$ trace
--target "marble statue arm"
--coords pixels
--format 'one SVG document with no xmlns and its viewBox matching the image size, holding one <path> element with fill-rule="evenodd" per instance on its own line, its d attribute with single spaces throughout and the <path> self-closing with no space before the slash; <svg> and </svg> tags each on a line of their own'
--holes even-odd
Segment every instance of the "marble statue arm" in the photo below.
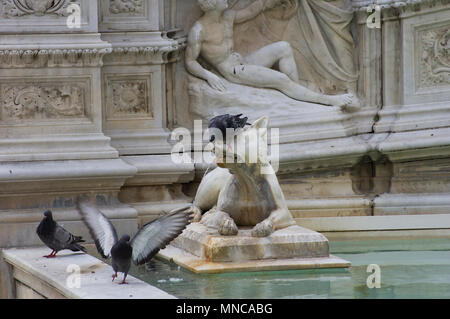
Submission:
<svg viewBox="0 0 450 319">
<path fill-rule="evenodd" d="M 188 37 L 187 46 L 185 54 L 185 64 L 186 68 L 191 74 L 208 82 L 211 87 L 219 91 L 225 91 L 226 89 L 225 85 L 221 79 L 217 76 L 211 72 L 203 68 L 197 60 L 200 54 L 201 50 L 201 37 L 202 27 L 200 23 L 196 23 L 189 32 Z"/>
<path fill-rule="evenodd" d="M 252 19 L 262 12 L 267 9 L 271 9 L 286 0 L 257 0 L 245 8 L 240 10 L 236 11 L 235 18 L 235 23 L 241 23 Z"/>
</svg>

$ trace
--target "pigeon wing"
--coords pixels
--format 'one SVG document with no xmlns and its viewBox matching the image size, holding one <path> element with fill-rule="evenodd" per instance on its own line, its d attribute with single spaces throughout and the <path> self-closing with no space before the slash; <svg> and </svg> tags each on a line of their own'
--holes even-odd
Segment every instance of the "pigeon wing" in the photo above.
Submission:
<svg viewBox="0 0 450 319">
<path fill-rule="evenodd" d="M 73 240 L 73 235 L 61 226 L 58 223 L 55 228 L 55 230 L 52 240 L 53 238 L 53 245 L 59 249 L 60 250 L 65 249 L 69 247 Z"/>
<path fill-rule="evenodd" d="M 131 241 L 131 245 L 133 249 L 132 256 L 133 262 L 138 265 L 144 264 L 148 261 L 175 238 L 182 232 L 189 223 L 191 219 L 189 207 L 177 209 L 164 216 L 144 225 L 133 238 Z"/>
<path fill-rule="evenodd" d="M 114 245 L 118 240 L 116 231 L 114 227 L 106 216 L 92 204 L 86 201 L 78 201 L 77 205 L 79 212 L 82 217 L 83 221 L 88 228 L 91 235 L 94 240 L 97 249 L 103 258 L 109 258 L 111 250 Z"/>
</svg>

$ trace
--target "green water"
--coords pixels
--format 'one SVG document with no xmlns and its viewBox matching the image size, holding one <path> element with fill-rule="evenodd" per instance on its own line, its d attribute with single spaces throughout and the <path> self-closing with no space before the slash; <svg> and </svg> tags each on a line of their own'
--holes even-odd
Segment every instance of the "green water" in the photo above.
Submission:
<svg viewBox="0 0 450 319">
<path fill-rule="evenodd" d="M 195 299 L 200 298 L 345 298 L 450 298 L 450 239 L 433 239 L 429 240 L 387 240 L 330 242 L 331 253 L 351 262 L 352 266 L 348 269 L 334 269 L 264 272 L 234 273 L 207 275 L 195 274 L 178 266 L 178 265 L 157 259 L 152 260 L 145 266 L 132 268 L 131 274 L 179 298 Z M 367 272 L 368 264 L 377 264 L 380 268 L 380 288 L 368 288 L 366 281 L 371 272 Z"/>
</svg>

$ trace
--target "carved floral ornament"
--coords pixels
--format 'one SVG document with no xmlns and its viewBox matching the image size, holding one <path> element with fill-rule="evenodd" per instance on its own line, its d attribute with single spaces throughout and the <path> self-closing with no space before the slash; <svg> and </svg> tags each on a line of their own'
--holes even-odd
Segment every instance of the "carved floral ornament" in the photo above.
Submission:
<svg viewBox="0 0 450 319">
<path fill-rule="evenodd" d="M 10 17 L 19 17 L 29 15 L 41 16 L 49 14 L 60 16 L 66 16 L 69 14 L 66 10 L 67 6 L 71 3 L 79 3 L 75 0 L 2 0 L 2 7 L 3 17 L 7 18 Z"/>
<path fill-rule="evenodd" d="M 144 1 L 142 0 L 109 0 L 110 6 L 109 4 L 109 9 L 110 13 L 115 14 L 127 13 L 130 14 L 142 14 L 144 11 Z"/>
<path fill-rule="evenodd" d="M 109 118 L 120 118 L 124 116 L 152 116 L 149 111 L 147 98 L 148 94 L 147 80 L 113 80 L 109 82 L 112 91 L 111 102 L 111 107 L 108 111 Z"/>
<path fill-rule="evenodd" d="M 80 117 L 84 116 L 85 110 L 85 105 L 84 101 L 85 89 L 82 84 L 46 84 L 42 85 L 32 84 L 27 85 L 13 84 L 5 84 L 1 86 L 1 94 L 4 98 L 3 103 L 3 118 L 6 120 L 20 121 L 25 120 L 41 120 Z"/>
<path fill-rule="evenodd" d="M 430 30 L 423 32 L 421 37 L 422 45 L 422 55 L 420 58 L 420 87 L 429 87 L 445 85 L 450 85 L 450 26 L 446 26 L 442 28 Z"/>
</svg>

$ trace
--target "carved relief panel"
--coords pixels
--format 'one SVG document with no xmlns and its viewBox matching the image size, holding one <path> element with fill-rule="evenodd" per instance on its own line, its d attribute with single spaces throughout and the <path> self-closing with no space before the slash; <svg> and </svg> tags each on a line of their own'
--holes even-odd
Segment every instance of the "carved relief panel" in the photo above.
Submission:
<svg viewBox="0 0 450 319">
<path fill-rule="evenodd" d="M 134 118 L 138 119 L 147 118 L 153 118 L 153 113 L 149 98 L 151 98 L 149 93 L 151 80 L 140 76 L 140 78 L 113 77 L 113 76 L 108 78 L 106 86 L 108 91 L 107 104 L 107 120 L 114 119 Z"/>
<path fill-rule="evenodd" d="M 450 20 L 449 24 L 442 27 L 435 28 L 428 30 L 418 32 L 418 41 L 420 46 L 419 53 L 420 51 L 418 74 L 418 89 L 422 89 L 446 86 L 450 86 Z"/>
<path fill-rule="evenodd" d="M 103 102 L 103 131 L 105 135 L 111 137 L 111 145 L 117 149 L 122 155 L 143 154 L 152 154 L 170 151 L 170 146 L 167 142 L 167 133 L 165 129 L 165 121 L 164 92 L 161 85 L 162 77 L 162 65 L 143 65 L 139 66 L 131 65 L 104 65 L 103 70 L 102 86 Z"/>
<path fill-rule="evenodd" d="M 405 104 L 418 104 L 422 103 L 446 101 L 450 100 L 450 19 L 449 21 L 450 8 L 438 11 L 429 14 L 412 17 L 404 21 L 403 33 L 403 98 Z"/>
<path fill-rule="evenodd" d="M 156 76 L 152 67 L 144 67 L 142 68 L 130 66 L 126 68 L 111 66 L 104 67 L 103 78 L 103 106 L 105 130 L 118 128 L 129 129 L 141 129 L 153 127 L 154 122 L 158 117 L 159 112 L 156 107 L 159 92 L 155 93 L 155 89 L 158 85 L 156 81 L 159 76 Z"/>
<path fill-rule="evenodd" d="M 68 12 L 66 10 L 70 2 L 63 0 L 33 0 L 35 1 L 27 0 L 3 0 L 2 3 L 3 7 L 2 12 L 4 17 L 9 18 L 14 17 L 18 17 L 28 15 L 43 16 L 47 14 L 51 15 L 62 16 L 68 16 Z"/>
<path fill-rule="evenodd" d="M 0 33 L 58 33 L 62 32 L 67 33 L 92 32 L 97 32 L 98 28 L 97 15 L 97 1 L 83 0 L 0 0 Z M 68 26 L 68 20 L 74 11 L 68 7 L 73 4 L 79 6 L 80 26 L 75 28 Z"/>
<path fill-rule="evenodd" d="M 101 32 L 116 31 L 159 31 L 160 19 L 159 15 L 160 9 L 159 7 L 161 2 L 157 0 L 99 0 L 99 28 Z"/>
<path fill-rule="evenodd" d="M 31 122 L 38 123 L 43 121 L 59 119 L 78 119 L 86 117 L 88 112 L 87 107 L 90 92 L 87 81 L 68 82 L 60 81 L 38 82 L 35 81 L 31 82 L 24 81 L 18 82 L 9 82 L 5 80 L 0 85 L 0 96 L 2 97 L 0 118 L 4 123 Z"/>
<path fill-rule="evenodd" d="M 121 15 L 119 14 L 142 16 L 144 15 L 145 1 L 143 0 L 109 0 L 109 12 L 110 14 Z"/>
</svg>

